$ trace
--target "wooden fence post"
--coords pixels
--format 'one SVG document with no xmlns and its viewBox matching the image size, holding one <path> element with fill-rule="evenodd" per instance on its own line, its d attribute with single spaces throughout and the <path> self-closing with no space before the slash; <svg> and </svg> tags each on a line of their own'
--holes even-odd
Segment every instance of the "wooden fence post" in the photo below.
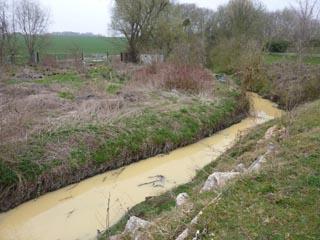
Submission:
<svg viewBox="0 0 320 240">
<path fill-rule="evenodd" d="M 40 62 L 39 52 L 36 52 L 36 64 L 39 64 Z"/>
</svg>

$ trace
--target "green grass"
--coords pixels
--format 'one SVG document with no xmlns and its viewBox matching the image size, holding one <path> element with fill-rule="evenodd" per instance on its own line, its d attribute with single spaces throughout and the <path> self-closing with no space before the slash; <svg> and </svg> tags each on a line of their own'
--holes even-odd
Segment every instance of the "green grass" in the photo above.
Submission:
<svg viewBox="0 0 320 240">
<path fill-rule="evenodd" d="M 110 85 L 106 90 L 106 92 L 111 94 L 115 94 L 121 90 L 121 86 L 115 85 Z"/>
<path fill-rule="evenodd" d="M 103 137 L 103 134 L 111 131 L 111 129 L 99 126 L 95 129 L 96 133 L 100 139 L 106 139 L 106 141 L 100 143 L 98 148 L 95 152 L 88 154 L 92 156 L 87 160 L 101 164 L 111 161 L 120 161 L 125 159 L 129 156 L 133 159 L 137 160 L 143 156 L 149 156 L 149 151 L 157 151 L 157 153 L 161 153 L 182 145 L 193 142 L 200 138 L 201 132 L 206 130 L 210 132 L 222 124 L 222 119 L 224 119 L 223 124 L 230 125 L 234 120 L 231 118 L 226 118 L 227 114 L 237 109 L 234 100 L 226 100 L 223 105 L 218 106 L 213 104 L 202 106 L 200 102 L 194 102 L 193 106 L 189 107 L 188 110 L 180 111 L 173 111 L 165 112 L 160 115 L 152 111 L 147 111 L 141 115 L 120 120 L 117 125 L 122 127 L 114 134 L 112 138 Z M 146 142 L 150 149 L 144 147 Z M 167 150 L 162 149 L 166 145 Z M 156 124 L 157 128 L 153 128 Z"/>
<path fill-rule="evenodd" d="M 74 93 L 68 92 L 61 92 L 58 94 L 60 98 L 72 100 L 76 97 L 72 94 Z"/>
<path fill-rule="evenodd" d="M 270 64 L 284 62 L 288 61 L 293 62 L 297 60 L 297 57 L 295 56 L 290 56 L 271 54 L 266 54 L 264 58 L 266 64 Z M 317 56 L 313 57 L 305 57 L 303 58 L 303 62 L 307 64 L 314 64 L 312 65 L 320 64 L 320 57 L 316 57 Z"/>
<path fill-rule="evenodd" d="M 77 83 L 81 82 L 86 81 L 86 79 L 79 76 L 78 74 L 74 73 L 66 73 L 64 74 L 57 74 L 59 75 L 45 77 L 44 79 L 36 80 L 33 81 L 34 83 L 45 84 L 62 83 L 60 84 L 67 83 Z"/>
<path fill-rule="evenodd" d="M 18 79 L 14 78 L 4 81 L 8 84 L 14 84 L 27 83 L 46 84 L 53 84 L 57 83 L 64 84 L 78 84 L 82 82 L 91 80 L 93 79 L 88 79 L 80 76 L 78 73 L 74 73 L 70 72 L 71 73 L 60 73 L 55 75 L 47 76 L 42 77 L 44 78 L 36 79 Z"/>
<path fill-rule="evenodd" d="M 139 204 L 129 211 L 129 216 L 137 216 L 150 221 L 157 219 L 157 227 L 148 229 L 154 239 L 165 239 L 166 234 L 175 238 L 187 227 L 182 223 L 190 223 L 185 220 L 185 214 L 180 220 L 173 200 L 178 193 L 187 192 L 190 196 L 190 200 L 194 207 L 186 216 L 192 219 L 198 212 L 204 208 L 204 213 L 195 226 L 191 228 L 191 237 L 199 229 L 203 234 L 197 239 L 320 239 L 320 220 L 318 200 L 320 196 L 320 151 L 319 147 L 320 141 L 320 102 L 319 100 L 301 107 L 282 119 L 272 121 L 256 128 L 238 142 L 234 147 L 229 150 L 216 161 L 202 169 L 193 181 L 174 190 Z M 275 136 L 271 141 L 277 145 L 277 153 L 268 157 L 268 161 L 261 173 L 245 176 L 235 183 L 226 188 L 222 193 L 222 199 L 216 204 L 206 205 L 218 195 L 213 192 L 198 194 L 209 173 L 220 171 L 229 171 L 240 163 L 244 163 L 247 168 L 255 159 L 266 151 L 269 142 L 263 143 L 262 147 L 257 147 L 257 142 L 262 139 L 266 130 L 276 124 L 287 128 L 287 135 L 282 140 Z M 110 229 L 111 235 L 123 231 L 128 216 L 125 216 L 119 223 Z"/>
<path fill-rule="evenodd" d="M 61 70 L 63 71 L 56 70 L 48 71 L 44 68 L 36 67 L 34 71 L 37 72 L 41 75 L 41 78 L 35 79 L 24 79 L 18 78 L 14 76 L 10 77 L 10 79 L 4 80 L 5 83 L 10 84 L 32 83 L 41 84 L 65 84 L 78 85 L 87 82 L 99 80 L 104 80 L 116 84 L 113 86 L 117 86 L 117 90 L 115 93 L 120 90 L 120 86 L 117 85 L 122 85 L 126 83 L 127 79 L 122 78 L 110 68 L 107 64 L 96 63 L 89 67 L 78 71 L 74 69 L 67 71 Z M 113 92 L 111 88 L 110 91 Z M 110 78 L 112 75 L 112 79 Z"/>
<path fill-rule="evenodd" d="M 319 177 L 320 165 L 320 151 L 319 147 L 320 127 L 319 117 L 320 113 L 320 100 L 298 110 L 295 115 L 276 121 L 277 124 L 282 124 L 289 128 L 289 134 L 284 140 L 279 142 L 279 152 L 273 159 L 269 159 L 270 163 L 263 172 L 243 179 L 223 192 L 223 197 L 219 204 L 209 207 L 202 220 L 207 221 L 208 235 L 213 234 L 219 238 L 255 239 L 259 238 L 278 239 L 320 239 L 320 220 L 318 200 L 320 193 Z M 244 145 L 254 152 L 254 142 L 246 143 L 244 140 Z M 239 158 L 245 153 L 241 151 L 234 155 L 234 158 Z M 257 141 L 259 133 L 250 137 Z"/>
</svg>

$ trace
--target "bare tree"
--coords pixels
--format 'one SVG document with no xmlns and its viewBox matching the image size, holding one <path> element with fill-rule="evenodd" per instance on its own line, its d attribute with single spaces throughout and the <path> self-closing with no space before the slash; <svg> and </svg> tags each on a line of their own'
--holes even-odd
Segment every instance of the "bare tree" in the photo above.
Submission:
<svg viewBox="0 0 320 240">
<path fill-rule="evenodd" d="M 294 29 L 293 40 L 297 53 L 298 57 L 298 61 L 301 62 L 302 58 L 306 51 L 311 41 L 316 35 L 319 22 L 318 21 L 319 17 L 318 0 L 297 0 L 295 5 L 292 6 L 292 9 L 295 14 L 296 18 L 296 28 Z"/>
<path fill-rule="evenodd" d="M 266 23 L 266 11 L 262 4 L 258 1 L 246 0 L 231 0 L 225 5 L 220 7 L 211 19 L 212 25 L 208 28 L 210 32 L 207 36 L 208 48 L 209 52 L 208 61 L 209 65 L 216 67 L 226 72 L 231 73 L 238 71 L 241 61 L 245 60 L 255 66 L 259 67 L 263 48 L 267 40 L 266 36 L 267 32 Z"/>
<path fill-rule="evenodd" d="M 122 34 L 127 38 L 129 46 L 129 52 L 134 63 L 138 60 L 138 55 L 139 49 L 143 43 L 149 40 L 154 29 L 154 23 L 158 18 L 160 14 L 169 4 L 169 0 L 115 0 L 115 6 L 113 10 L 111 26 L 113 30 Z"/>
<path fill-rule="evenodd" d="M 8 13 L 8 22 L 6 30 L 6 45 L 7 51 L 10 56 L 10 60 L 13 65 L 15 62 L 15 56 L 18 50 L 17 28 L 16 23 L 16 10 L 15 12 L 16 6 L 16 2 L 13 0 L 12 0 L 10 6 L 9 4 Z"/>
<path fill-rule="evenodd" d="M 36 49 L 40 47 L 40 45 L 44 38 L 44 35 L 47 29 L 49 22 L 49 12 L 40 6 L 40 4 L 32 0 L 21 0 L 18 5 L 16 10 L 17 16 L 17 22 L 19 29 L 22 33 L 29 55 L 29 59 L 30 63 L 35 63 L 35 57 Z"/>
<path fill-rule="evenodd" d="M 158 20 L 153 26 L 154 28 L 152 34 L 152 38 L 149 45 L 144 46 L 155 51 L 159 51 L 164 54 L 165 57 L 168 57 L 174 49 L 175 45 L 183 39 L 185 34 L 183 30 L 182 24 L 182 19 L 181 15 L 177 9 L 177 6 L 173 5 L 170 7 L 166 8 L 166 10 L 161 13 Z"/>
<path fill-rule="evenodd" d="M 213 14 L 213 11 L 209 9 L 196 7 L 198 6 L 194 4 L 178 4 L 177 6 L 181 13 L 181 16 L 184 22 L 185 31 L 189 33 L 196 34 L 202 37 L 204 37 L 207 29 L 206 29 L 208 24 L 210 24 L 210 21 Z"/>
<path fill-rule="evenodd" d="M 249 38 L 255 37 L 253 38 L 263 37 L 262 32 L 264 23 L 263 21 L 263 17 L 265 10 L 263 6 L 259 1 L 245 0 L 231 0 L 226 7 L 225 12 L 225 19 L 226 27 L 230 34 L 235 37 L 241 37 L 245 36 Z"/>
<path fill-rule="evenodd" d="M 2 65 L 5 54 L 6 36 L 6 31 L 8 22 L 7 21 L 7 17 L 6 15 L 8 6 L 7 6 L 5 2 L 1 1 L 0 2 L 0 65 Z"/>
<path fill-rule="evenodd" d="M 279 39 L 291 41 L 293 37 L 293 34 L 295 31 L 297 23 L 297 20 L 295 12 L 291 9 L 287 8 L 284 9 L 269 13 L 269 19 L 268 24 L 270 28 L 269 33 L 270 38 L 273 39 Z"/>
</svg>

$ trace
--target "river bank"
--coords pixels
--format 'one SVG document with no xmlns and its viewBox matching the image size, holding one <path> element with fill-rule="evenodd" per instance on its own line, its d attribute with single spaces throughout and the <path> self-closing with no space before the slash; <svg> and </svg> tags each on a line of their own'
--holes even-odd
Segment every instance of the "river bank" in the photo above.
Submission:
<svg viewBox="0 0 320 240">
<path fill-rule="evenodd" d="M 5 80 L 1 96 L 1 118 L 0 173 L 0 211 L 6 211 L 28 200 L 36 198 L 44 194 L 103 172 L 121 167 L 158 154 L 164 153 L 197 141 L 242 120 L 248 111 L 249 105 L 244 95 L 234 86 L 216 81 L 210 73 L 204 69 L 195 67 L 185 69 L 169 65 L 159 66 L 156 70 L 137 66 L 132 67 L 130 80 L 123 76 L 119 69 L 116 73 L 107 65 L 95 65 L 86 70 L 86 76 L 72 71 L 67 72 L 59 70 L 52 75 L 41 69 L 27 69 L 30 79 L 20 78 L 20 74 L 16 74 L 16 79 Z M 180 71 L 184 72 L 185 80 L 181 79 Z M 161 80 L 165 73 L 170 75 Z M 125 65 L 125 71 L 131 66 Z"/>
<path fill-rule="evenodd" d="M 319 209 L 318 202 L 320 185 L 319 176 L 320 162 L 319 141 L 320 137 L 319 118 L 320 100 L 303 105 L 282 117 L 264 124 L 253 129 L 246 135 L 239 139 L 235 145 L 198 173 L 192 181 L 160 196 L 150 199 L 130 209 L 126 218 L 107 232 L 110 236 L 116 234 L 122 234 L 128 217 L 136 216 L 149 221 L 149 226 L 139 231 L 139 239 L 168 239 L 168 235 L 172 239 L 240 239 L 318 239 L 320 235 L 319 228 Z M 199 193 L 210 174 L 219 172 L 242 171 L 242 173 L 232 181 L 225 184 L 223 188 Z M 176 207 L 175 196 L 183 192 L 189 196 L 183 206 Z M 250 173 L 245 170 L 262 158 L 260 168 Z M 115 239 L 134 239 L 128 232 Z"/>
<path fill-rule="evenodd" d="M 89 239 L 95 237 L 97 229 L 104 230 L 108 223 L 110 226 L 117 222 L 126 212 L 130 208 L 148 197 L 156 195 L 190 181 L 198 170 L 211 162 L 234 143 L 235 139 L 239 136 L 239 131 L 246 131 L 256 124 L 261 123 L 281 114 L 279 110 L 273 107 L 273 103 L 255 96 L 254 106 L 256 107 L 256 119 L 246 119 L 237 124 L 195 144 L 177 150 L 167 155 L 163 155 L 133 164 L 127 167 L 100 175 L 77 184 L 43 196 L 34 201 L 26 203 L 7 213 L 0 215 L 0 236 L 6 239 L 19 239 L 30 240 L 40 239 L 45 233 L 46 239 Z M 164 184 L 156 187 L 151 184 L 143 185 L 154 180 L 153 176 L 165 176 Z M 110 198 L 109 211 L 107 211 L 109 198 Z"/>
</svg>

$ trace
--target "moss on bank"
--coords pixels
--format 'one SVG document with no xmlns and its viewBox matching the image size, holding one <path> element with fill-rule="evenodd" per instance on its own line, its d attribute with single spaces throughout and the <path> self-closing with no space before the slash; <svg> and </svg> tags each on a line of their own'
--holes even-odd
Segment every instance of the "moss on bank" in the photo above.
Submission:
<svg viewBox="0 0 320 240">
<path fill-rule="evenodd" d="M 2 145 L 0 160 L 0 211 L 5 211 L 25 201 L 39 196 L 45 193 L 103 172 L 123 166 L 160 153 L 165 153 L 174 149 L 194 142 L 241 120 L 245 115 L 248 109 L 248 103 L 239 92 L 232 90 L 217 102 L 204 103 L 195 98 L 191 104 L 181 109 L 162 112 L 157 112 L 151 109 L 145 111 L 139 115 L 122 118 L 107 125 L 89 125 L 76 129 L 70 129 L 53 132 L 42 132 L 31 137 L 28 141 L 23 143 L 18 149 L 10 143 Z M 62 154 L 50 150 L 52 145 L 61 149 Z"/>
</svg>

